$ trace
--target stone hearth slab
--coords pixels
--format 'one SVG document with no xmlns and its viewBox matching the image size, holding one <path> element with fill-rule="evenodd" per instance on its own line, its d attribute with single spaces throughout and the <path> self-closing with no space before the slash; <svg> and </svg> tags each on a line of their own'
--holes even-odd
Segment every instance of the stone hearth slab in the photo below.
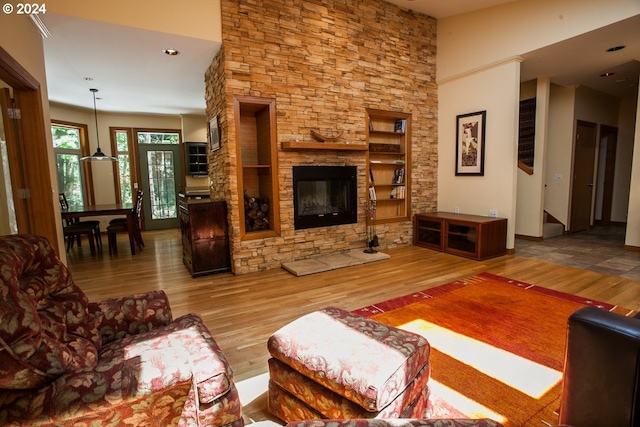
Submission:
<svg viewBox="0 0 640 427">
<path fill-rule="evenodd" d="M 357 249 L 345 253 L 325 255 L 303 260 L 286 262 L 281 265 L 284 269 L 297 276 L 302 276 L 331 270 L 345 267 L 358 265 L 390 258 L 389 255 L 381 252 L 371 253 L 366 253 L 361 249 Z"/>
</svg>

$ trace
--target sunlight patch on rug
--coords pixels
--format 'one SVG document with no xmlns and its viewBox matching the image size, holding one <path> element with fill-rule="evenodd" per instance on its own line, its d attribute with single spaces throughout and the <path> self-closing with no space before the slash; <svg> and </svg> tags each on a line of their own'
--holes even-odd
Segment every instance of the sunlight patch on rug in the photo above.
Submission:
<svg viewBox="0 0 640 427">
<path fill-rule="evenodd" d="M 535 399 L 539 399 L 562 379 L 562 372 L 553 369 L 464 335 L 458 333 L 421 319 L 417 319 L 400 326 L 401 329 L 419 334 L 427 338 L 431 346 L 486 375 L 495 379 Z"/>
<path fill-rule="evenodd" d="M 489 418 L 498 422 L 503 423 L 507 421 L 506 417 L 495 412 L 478 402 L 469 398 L 463 394 L 432 379 L 429 379 L 429 387 L 432 393 L 452 405 L 457 409 L 463 412 L 467 417 L 475 419 L 485 418 Z"/>
</svg>

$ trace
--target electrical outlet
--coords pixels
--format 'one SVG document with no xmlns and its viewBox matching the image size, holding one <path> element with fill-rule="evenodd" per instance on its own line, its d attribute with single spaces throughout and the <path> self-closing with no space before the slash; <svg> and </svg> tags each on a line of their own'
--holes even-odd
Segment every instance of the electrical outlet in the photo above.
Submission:
<svg viewBox="0 0 640 427">
<path fill-rule="evenodd" d="M 459 214 L 460 212 L 460 208 L 457 206 L 455 206 L 454 209 L 454 213 Z"/>
<path fill-rule="evenodd" d="M 489 212 L 489 217 L 496 218 L 498 217 L 498 211 L 494 209 L 490 209 Z"/>
</svg>

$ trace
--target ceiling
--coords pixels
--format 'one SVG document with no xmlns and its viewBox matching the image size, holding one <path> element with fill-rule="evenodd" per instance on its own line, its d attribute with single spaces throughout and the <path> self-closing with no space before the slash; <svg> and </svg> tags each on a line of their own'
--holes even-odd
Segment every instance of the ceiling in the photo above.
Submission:
<svg viewBox="0 0 640 427">
<path fill-rule="evenodd" d="M 86 108 L 93 108 L 93 99 L 89 88 L 97 88 L 97 107 L 99 111 L 166 114 L 205 114 L 205 92 L 204 73 L 220 47 L 217 42 L 111 24 L 51 13 L 40 17 L 50 35 L 44 39 L 45 63 L 50 101 Z M 635 96 L 640 70 L 640 34 L 640 15 L 540 50 L 522 54 L 521 80 L 526 81 L 541 76 L 549 76 L 552 82 L 561 85 L 584 85 L 622 98 Z M 391 3 L 439 18 L 473 11 L 510 2 L 514 0 L 386 0 Z M 177 49 L 181 54 L 169 57 L 163 51 L 168 48 Z M 610 53 L 605 50 L 616 45 L 626 45 L 625 49 Z M 604 72 L 615 72 L 613 76 L 606 78 L 599 77 Z"/>
<path fill-rule="evenodd" d="M 57 14 L 48 13 L 40 17 L 51 35 L 44 39 L 45 63 L 49 96 L 50 101 L 81 107 L 93 108 L 93 98 L 89 88 L 98 88 L 97 108 L 101 111 L 133 113 L 182 114 L 205 114 L 205 91 L 204 74 L 220 47 L 216 42 L 106 23 Z M 181 53 L 175 56 L 166 55 L 163 51 L 169 48 L 176 49 Z"/>
</svg>

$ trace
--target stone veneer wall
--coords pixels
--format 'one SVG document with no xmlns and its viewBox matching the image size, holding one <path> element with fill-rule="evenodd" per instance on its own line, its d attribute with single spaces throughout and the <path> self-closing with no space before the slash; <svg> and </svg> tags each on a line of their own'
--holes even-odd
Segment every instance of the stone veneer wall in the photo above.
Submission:
<svg viewBox="0 0 640 427">
<path fill-rule="evenodd" d="M 366 225 L 365 221 L 366 177 L 365 153 L 361 151 L 282 151 L 282 141 L 316 141 L 309 135 L 312 128 L 326 134 L 343 131 L 340 142 L 365 144 L 366 130 L 365 107 L 412 113 L 411 184 L 411 211 L 416 212 L 435 211 L 437 196 L 437 163 L 436 19 L 405 10 L 380 0 L 259 0 L 243 1 L 221 0 L 223 45 L 206 74 L 208 117 L 220 116 L 222 149 L 209 155 L 212 198 L 228 201 L 232 270 L 237 274 L 280 267 L 282 262 L 357 248 L 365 248 Z M 240 218 L 238 206 L 242 199 L 237 190 L 237 174 L 235 122 L 233 108 L 233 95 L 245 95 L 275 99 L 277 116 L 278 169 L 281 232 L 279 237 L 241 241 L 240 236 Z M 292 172 L 293 165 L 356 165 L 358 169 L 358 195 L 361 200 L 357 224 L 299 230 L 294 230 Z M 382 249 L 412 243 L 412 221 L 377 224 L 376 230 Z"/>
</svg>

